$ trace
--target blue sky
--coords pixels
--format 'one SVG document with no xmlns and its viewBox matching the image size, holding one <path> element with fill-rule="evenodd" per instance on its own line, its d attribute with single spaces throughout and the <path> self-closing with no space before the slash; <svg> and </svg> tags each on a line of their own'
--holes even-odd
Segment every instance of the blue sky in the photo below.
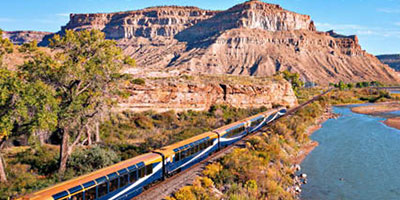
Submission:
<svg viewBox="0 0 400 200">
<path fill-rule="evenodd" d="M 268 3 L 280 4 L 283 8 L 300 13 L 311 15 L 317 26 L 318 30 L 326 31 L 333 29 L 337 32 L 343 34 L 358 34 L 362 48 L 374 54 L 400 53 L 400 0 L 267 0 Z M 68 22 L 69 17 L 69 13 L 87 13 L 110 12 L 141 9 L 146 7 L 160 5 L 191 5 L 206 9 L 220 10 L 229 8 L 238 3 L 244 2 L 246 0 L 3 0 L 0 9 L 0 28 L 7 30 L 30 30 L 49 31 L 54 32 L 60 30 L 60 27 Z"/>
</svg>

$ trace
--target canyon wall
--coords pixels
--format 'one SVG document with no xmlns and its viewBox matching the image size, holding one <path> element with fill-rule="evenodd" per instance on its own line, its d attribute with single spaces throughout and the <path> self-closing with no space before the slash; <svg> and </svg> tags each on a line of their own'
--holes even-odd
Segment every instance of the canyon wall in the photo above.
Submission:
<svg viewBox="0 0 400 200">
<path fill-rule="evenodd" d="M 400 54 L 393 54 L 391 55 L 380 55 L 376 57 L 381 61 L 381 62 L 386 64 L 397 71 L 400 71 Z"/>
<path fill-rule="evenodd" d="M 297 100 L 290 83 L 281 79 L 252 79 L 246 76 L 239 81 L 237 77 L 230 77 L 234 80 L 229 80 L 229 77 L 190 77 L 189 79 L 184 77 L 178 78 L 171 78 L 152 80 L 146 80 L 146 85 L 128 85 L 126 87 L 130 93 L 130 97 L 120 101 L 116 109 L 118 111 L 128 110 L 135 111 L 153 110 L 159 112 L 161 112 L 172 109 L 176 111 L 191 110 L 195 110 L 199 111 L 209 109 L 211 105 L 220 104 L 224 104 L 242 108 L 255 108 L 264 106 L 268 108 L 278 105 L 291 107 L 297 105 Z"/>
<path fill-rule="evenodd" d="M 4 31 L 3 33 L 3 37 L 8 39 L 15 44 L 20 45 L 24 43 L 30 42 L 35 40 L 39 43 L 43 41 L 46 37 L 47 36 L 51 35 L 53 33 L 48 32 L 32 31 Z"/>
<path fill-rule="evenodd" d="M 252 0 L 223 11 L 215 11 L 205 10 L 195 7 L 165 6 L 147 8 L 142 10 L 111 13 L 83 14 L 71 14 L 69 23 L 60 30 L 60 35 L 67 29 L 77 30 L 90 29 L 98 29 L 105 32 L 107 38 L 116 40 L 126 53 L 136 59 L 137 68 L 126 69 L 125 72 L 144 77 L 153 76 L 167 76 L 185 74 L 197 75 L 202 74 L 226 74 L 260 76 L 270 76 L 280 71 L 287 70 L 299 73 L 304 81 L 317 83 L 323 85 L 340 81 L 351 82 L 375 80 L 386 83 L 400 83 L 400 75 L 373 56 L 364 51 L 359 44 L 357 36 L 343 36 L 332 31 L 326 32 L 318 32 L 310 16 L 296 13 L 286 10 L 277 5 Z"/>
<path fill-rule="evenodd" d="M 310 16 L 299 14 L 285 10 L 278 5 L 269 4 L 259 1 L 248 1 L 224 11 L 214 11 L 204 10 L 194 7 L 184 7 L 172 6 L 154 7 L 141 10 L 106 14 L 72 14 L 70 22 L 62 29 L 99 29 L 105 32 L 108 38 L 116 39 L 127 54 L 135 58 L 140 69 L 127 69 L 126 72 L 141 76 L 158 76 L 162 74 L 226 74 L 260 76 L 270 76 L 279 71 L 287 70 L 299 73 L 304 81 L 313 82 L 324 85 L 340 81 L 351 82 L 376 80 L 387 83 L 396 83 L 400 81 L 399 75 L 372 55 L 364 51 L 359 44 L 357 36 L 344 36 L 331 31 L 318 33 Z"/>
</svg>

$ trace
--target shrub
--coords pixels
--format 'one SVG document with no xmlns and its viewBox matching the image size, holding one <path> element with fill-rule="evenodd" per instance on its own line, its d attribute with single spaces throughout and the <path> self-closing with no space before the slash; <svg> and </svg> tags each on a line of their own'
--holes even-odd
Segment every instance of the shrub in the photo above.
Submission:
<svg viewBox="0 0 400 200">
<path fill-rule="evenodd" d="M 89 172 L 109 166 L 119 161 L 120 161 L 120 157 L 113 150 L 109 149 L 101 148 L 100 146 L 96 146 L 92 148 L 76 149 L 71 156 L 68 163 L 68 168 L 72 169 L 77 175 L 81 175 Z"/>
<path fill-rule="evenodd" d="M 145 85 L 145 80 L 141 78 L 135 78 L 137 79 L 132 79 L 131 82 L 132 84 L 139 85 Z"/>
</svg>

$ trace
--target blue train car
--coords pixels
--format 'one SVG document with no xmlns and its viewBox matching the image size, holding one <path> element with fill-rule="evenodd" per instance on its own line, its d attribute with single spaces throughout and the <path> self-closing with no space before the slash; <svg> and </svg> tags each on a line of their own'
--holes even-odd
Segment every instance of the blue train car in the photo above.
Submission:
<svg viewBox="0 0 400 200">
<path fill-rule="evenodd" d="M 163 175 L 162 170 L 162 156 L 155 153 L 148 153 L 116 164 L 86 175 L 64 182 L 21 198 L 21 199 L 38 200 L 84 200 L 129 199 L 141 193 L 143 189 L 143 187 L 157 180 L 162 179 Z"/>
<path fill-rule="evenodd" d="M 209 156 L 209 155 L 218 150 L 219 146 L 218 145 L 218 134 L 212 132 L 208 132 L 177 143 L 169 146 L 164 147 L 156 152 L 162 154 L 165 159 L 165 172 L 168 176 L 178 172 L 186 169 L 203 160 Z"/>
</svg>

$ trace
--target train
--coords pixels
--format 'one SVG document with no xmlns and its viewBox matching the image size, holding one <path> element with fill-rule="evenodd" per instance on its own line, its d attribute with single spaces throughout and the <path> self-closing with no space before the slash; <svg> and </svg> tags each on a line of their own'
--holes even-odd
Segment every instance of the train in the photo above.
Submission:
<svg viewBox="0 0 400 200">
<path fill-rule="evenodd" d="M 145 154 L 123 161 L 113 165 L 59 184 L 23 197 L 19 198 L 21 200 L 120 200 L 132 199 L 142 193 L 145 187 L 169 177 L 186 169 L 205 159 L 216 151 L 231 145 L 249 134 L 257 131 L 266 125 L 286 114 L 287 110 L 285 107 L 280 107 L 247 118 L 212 131 L 200 134 L 193 137 Z"/>
</svg>

